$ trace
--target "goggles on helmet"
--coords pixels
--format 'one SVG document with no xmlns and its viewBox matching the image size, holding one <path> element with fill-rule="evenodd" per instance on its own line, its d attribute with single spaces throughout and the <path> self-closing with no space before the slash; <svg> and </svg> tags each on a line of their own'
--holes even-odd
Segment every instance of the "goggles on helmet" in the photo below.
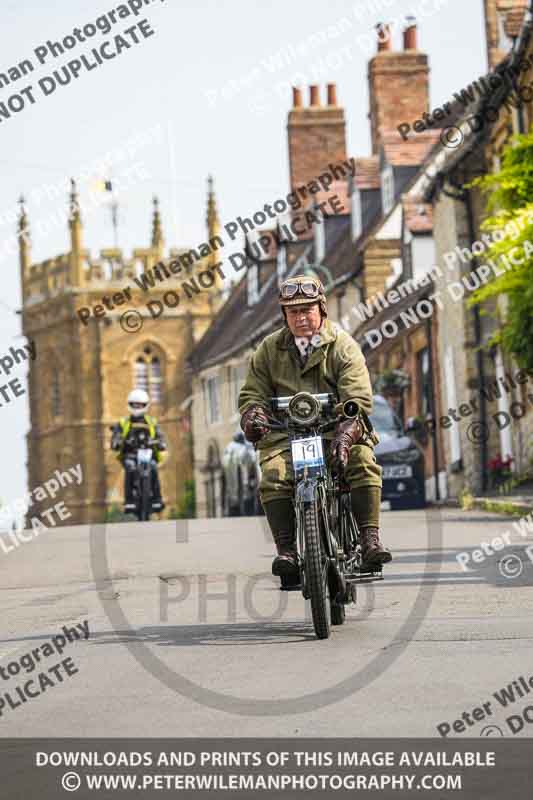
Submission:
<svg viewBox="0 0 533 800">
<path fill-rule="evenodd" d="M 299 293 L 310 299 L 316 299 L 321 293 L 320 287 L 314 281 L 306 281 L 304 282 L 287 282 L 282 285 L 280 289 L 280 295 L 281 299 L 290 299 Z"/>
</svg>

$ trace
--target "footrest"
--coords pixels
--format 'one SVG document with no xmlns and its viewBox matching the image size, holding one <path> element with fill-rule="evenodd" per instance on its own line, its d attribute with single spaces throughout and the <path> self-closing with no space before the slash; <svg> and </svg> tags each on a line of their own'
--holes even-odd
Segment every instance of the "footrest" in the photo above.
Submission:
<svg viewBox="0 0 533 800">
<path fill-rule="evenodd" d="M 345 574 L 345 578 L 347 582 L 367 582 L 374 581 L 383 580 L 383 575 L 382 570 L 375 570 L 373 571 L 367 571 L 348 574 Z"/>
</svg>

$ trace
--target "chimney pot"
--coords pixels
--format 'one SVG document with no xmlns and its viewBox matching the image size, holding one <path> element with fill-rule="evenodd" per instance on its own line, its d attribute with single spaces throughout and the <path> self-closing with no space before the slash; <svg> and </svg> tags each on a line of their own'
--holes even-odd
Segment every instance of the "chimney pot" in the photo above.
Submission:
<svg viewBox="0 0 533 800">
<path fill-rule="evenodd" d="M 417 50 L 417 29 L 416 20 L 413 16 L 406 17 L 406 26 L 403 33 L 403 40 L 404 50 Z"/>
<path fill-rule="evenodd" d="M 293 94 L 293 108 L 298 108 L 302 107 L 302 92 L 300 88 L 298 87 L 294 87 L 292 88 Z"/>
<path fill-rule="evenodd" d="M 328 106 L 336 106 L 337 104 L 336 83 L 327 84 L 327 90 Z"/>
<path fill-rule="evenodd" d="M 377 35 L 377 51 L 379 52 L 392 50 L 392 42 L 389 24 L 380 23 L 376 25 Z"/>
<path fill-rule="evenodd" d="M 320 106 L 319 88 L 318 85 L 312 85 L 309 87 L 310 93 L 310 106 Z"/>
</svg>

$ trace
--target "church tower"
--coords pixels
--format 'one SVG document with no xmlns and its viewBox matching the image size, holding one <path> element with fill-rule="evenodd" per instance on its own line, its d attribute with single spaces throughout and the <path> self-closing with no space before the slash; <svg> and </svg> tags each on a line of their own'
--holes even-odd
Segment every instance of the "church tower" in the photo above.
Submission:
<svg viewBox="0 0 533 800">
<path fill-rule="evenodd" d="M 209 242 L 212 243 L 212 251 L 207 257 L 209 269 L 213 270 L 216 277 L 216 282 L 210 295 L 210 308 L 215 315 L 227 297 L 227 291 L 219 272 L 216 268 L 217 263 L 219 264 L 223 274 L 227 272 L 224 268 L 224 264 L 221 253 L 218 250 L 216 243 L 222 241 L 221 236 L 221 225 L 218 213 L 214 188 L 214 181 L 212 175 L 208 175 L 208 189 L 206 223 Z"/>
<path fill-rule="evenodd" d="M 20 269 L 23 302 L 22 323 L 24 335 L 35 343 L 37 356 L 30 364 L 29 382 L 30 428 L 27 438 L 29 491 L 80 463 L 83 475 L 81 484 L 65 479 L 58 500 L 63 500 L 71 516 L 61 524 L 82 524 L 104 521 L 114 506 L 123 506 L 123 470 L 110 447 L 110 426 L 127 414 L 127 394 L 134 388 L 144 388 L 151 397 L 150 414 L 157 418 L 168 444 L 168 454 L 159 469 L 166 509 L 161 516 L 168 517 L 183 499 L 185 480 L 193 478 L 190 427 L 191 377 L 185 368 L 186 356 L 211 323 L 218 286 L 198 283 L 199 293 L 182 291 L 185 280 L 192 284 L 200 273 L 208 274 L 213 255 L 200 257 L 196 251 L 172 248 L 166 255 L 163 228 L 157 197 L 153 201 L 150 247 L 136 248 L 129 257 L 117 247 L 101 250 L 95 260 L 83 245 L 83 214 L 74 180 L 72 180 L 69 201 L 70 252 L 37 263 L 31 264 L 30 227 L 25 205 L 21 197 L 18 227 Z M 210 239 L 220 227 L 213 192 L 208 201 L 208 229 Z M 52 505 L 50 498 L 31 505 L 29 516 L 37 516 Z M 78 312 L 83 309 L 91 312 L 82 320 Z M 169 264 L 182 265 L 181 270 L 169 270 Z"/>
</svg>

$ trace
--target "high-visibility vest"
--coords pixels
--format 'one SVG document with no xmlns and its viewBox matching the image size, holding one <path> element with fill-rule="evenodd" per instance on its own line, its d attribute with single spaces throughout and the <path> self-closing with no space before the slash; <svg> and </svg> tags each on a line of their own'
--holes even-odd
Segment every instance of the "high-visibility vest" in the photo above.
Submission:
<svg viewBox="0 0 533 800">
<path fill-rule="evenodd" d="M 155 439 L 156 435 L 156 426 L 157 420 L 149 415 L 144 415 L 143 419 L 148 427 L 150 439 Z M 132 426 L 131 417 L 124 417 L 119 420 L 119 423 L 123 440 L 125 440 Z M 154 458 L 158 463 L 162 460 L 162 455 L 156 447 L 154 450 Z M 118 454 L 118 459 L 122 458 L 122 449 Z"/>
</svg>

